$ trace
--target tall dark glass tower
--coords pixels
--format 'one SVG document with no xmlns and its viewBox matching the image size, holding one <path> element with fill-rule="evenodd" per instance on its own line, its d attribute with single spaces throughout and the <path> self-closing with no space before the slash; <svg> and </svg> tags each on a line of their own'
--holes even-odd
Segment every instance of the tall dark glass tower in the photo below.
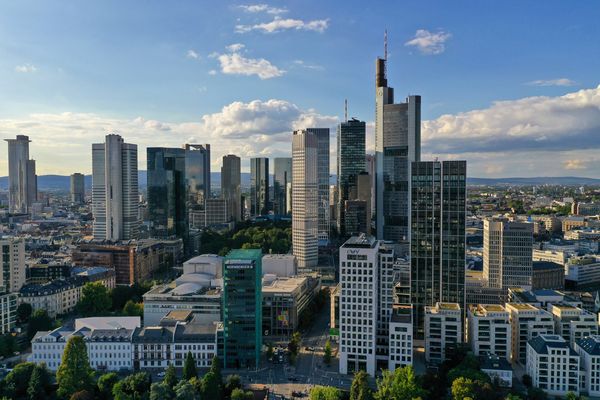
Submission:
<svg viewBox="0 0 600 400">
<path fill-rule="evenodd" d="M 269 210 L 269 158 L 251 158 L 250 162 L 251 166 L 251 174 L 250 207 L 251 205 L 250 215 L 253 217 L 267 215 Z"/>
<path fill-rule="evenodd" d="M 411 182 L 411 301 L 415 315 L 415 337 L 423 339 L 424 329 L 424 306 L 433 306 L 438 302 L 458 303 L 465 310 L 465 233 L 466 187 L 466 161 L 426 161 L 428 162 L 412 162 Z"/>
<path fill-rule="evenodd" d="M 205 200 L 209 198 L 211 194 L 211 184 L 210 177 L 211 173 L 210 164 L 210 144 L 203 145 L 197 144 L 185 144 L 185 168 L 186 192 L 188 211 L 194 209 L 204 209 Z"/>
<path fill-rule="evenodd" d="M 365 148 L 366 126 L 365 122 L 353 119 L 340 123 L 337 130 L 337 179 L 338 193 L 337 216 L 338 231 L 341 233 L 345 232 L 344 226 L 345 222 L 344 216 L 345 200 L 356 200 L 357 196 L 357 183 L 358 175 L 365 170 Z"/>
<path fill-rule="evenodd" d="M 273 210 L 275 215 L 287 215 L 291 210 L 291 204 L 288 204 L 287 197 L 288 185 L 291 185 L 292 181 L 292 157 L 286 157 L 284 158 L 274 158 L 274 180 L 273 193 L 274 197 L 273 202 Z"/>
<path fill-rule="evenodd" d="M 237 155 L 224 155 L 222 159 L 221 178 L 221 197 L 226 200 L 230 211 L 230 216 L 233 221 L 238 222 L 242 220 L 241 195 L 241 160 Z"/>
<path fill-rule="evenodd" d="M 185 176 L 186 150 L 179 148 L 148 147 L 147 152 L 147 175 L 148 207 L 151 236 L 159 238 L 179 237 L 183 238 L 187 237 L 188 226 L 186 208 L 186 181 Z"/>
</svg>

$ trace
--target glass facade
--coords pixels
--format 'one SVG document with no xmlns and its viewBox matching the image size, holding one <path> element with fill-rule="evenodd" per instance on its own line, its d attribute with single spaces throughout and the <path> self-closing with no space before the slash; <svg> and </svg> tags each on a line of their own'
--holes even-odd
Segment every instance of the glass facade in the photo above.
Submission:
<svg viewBox="0 0 600 400">
<path fill-rule="evenodd" d="M 269 158 L 251 158 L 251 177 L 250 204 L 251 208 L 250 213 L 251 217 L 267 215 L 269 211 Z"/>
<path fill-rule="evenodd" d="M 203 209 L 205 200 L 210 197 L 211 190 L 210 173 L 211 175 L 210 164 L 210 144 L 203 145 L 197 144 L 185 144 L 185 170 L 186 194 L 188 210 L 193 209 Z"/>
<path fill-rule="evenodd" d="M 225 258 L 223 266 L 223 348 L 222 352 L 223 364 L 225 368 L 258 368 L 262 344 L 262 251 L 258 249 L 250 249 L 246 250 L 232 250 Z"/>
<path fill-rule="evenodd" d="M 287 199 L 287 192 L 288 184 L 291 184 L 292 180 L 292 157 L 287 158 L 274 158 L 274 184 L 273 191 L 274 195 L 273 204 L 273 210 L 275 215 L 287 215 L 291 210 L 291 204 L 288 204 Z"/>
<path fill-rule="evenodd" d="M 344 220 L 344 202 L 347 200 L 355 200 L 357 196 L 357 178 L 359 174 L 365 170 L 365 145 L 366 125 L 364 121 L 360 121 L 355 118 L 346 122 L 342 122 L 338 127 L 337 138 L 337 175 L 338 197 L 337 213 L 338 229 L 341 233 L 346 232 Z"/>
<path fill-rule="evenodd" d="M 411 183 L 411 300 L 414 307 L 415 317 L 416 337 L 423 338 L 425 306 L 432 306 L 439 302 L 459 303 L 464 312 L 465 306 L 465 220 L 466 198 L 466 161 L 433 161 L 429 162 L 412 162 Z"/>
</svg>

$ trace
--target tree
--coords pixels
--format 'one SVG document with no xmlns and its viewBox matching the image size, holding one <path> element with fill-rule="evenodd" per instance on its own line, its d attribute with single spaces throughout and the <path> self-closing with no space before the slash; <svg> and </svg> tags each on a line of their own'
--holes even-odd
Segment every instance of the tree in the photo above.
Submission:
<svg viewBox="0 0 600 400">
<path fill-rule="evenodd" d="M 113 372 L 103 374 L 98 380 L 97 384 L 99 396 L 98 397 L 102 400 L 108 400 L 112 399 L 112 393 L 114 385 L 119 381 L 119 376 Z"/>
<path fill-rule="evenodd" d="M 52 321 L 45 310 L 41 309 L 36 310 L 30 318 L 27 328 L 27 336 L 29 342 L 33 338 L 38 331 L 47 331 L 51 329 L 53 325 Z"/>
<path fill-rule="evenodd" d="M 95 316 L 105 314 L 110 310 L 112 304 L 112 300 L 108 290 L 101 281 L 89 282 L 83 285 L 81 297 L 77 305 L 77 308 L 80 313 L 85 316 Z"/>
<path fill-rule="evenodd" d="M 340 400 L 342 397 L 342 392 L 338 389 L 334 387 L 326 386 L 316 386 L 311 389 L 309 397 L 310 400 Z"/>
<path fill-rule="evenodd" d="M 188 352 L 184 361 L 183 372 L 182 379 L 187 380 L 198 376 L 196 365 L 196 362 L 191 352 Z"/>
<path fill-rule="evenodd" d="M 528 388 L 532 386 L 532 378 L 530 375 L 526 374 L 525 373 L 522 377 L 522 383 Z"/>
<path fill-rule="evenodd" d="M 142 317 L 143 315 L 143 303 L 138 303 L 131 301 L 133 300 L 128 300 L 124 306 L 122 311 L 123 315 L 130 316 L 138 316 Z"/>
<path fill-rule="evenodd" d="M 14 368 L 3 380 L 3 385 L 2 396 L 9 398 L 22 398 L 26 397 L 30 379 L 36 364 L 29 362 L 23 363 L 17 364 Z"/>
<path fill-rule="evenodd" d="M 292 355 L 296 356 L 298 353 L 300 345 L 301 339 L 300 333 L 298 332 L 294 332 L 290 341 L 288 344 L 288 350 Z"/>
<path fill-rule="evenodd" d="M 235 389 L 241 389 L 242 387 L 241 379 L 239 375 L 229 375 L 226 379 L 224 391 L 225 397 L 230 397 L 232 393 Z"/>
<path fill-rule="evenodd" d="M 21 323 L 27 322 L 32 314 L 33 310 L 31 305 L 28 303 L 21 303 L 17 308 L 16 312 L 17 320 Z"/>
<path fill-rule="evenodd" d="M 239 388 L 235 388 L 231 394 L 231 400 L 253 400 L 254 396 L 252 392 L 250 391 L 245 391 Z"/>
<path fill-rule="evenodd" d="M 151 383 L 150 382 L 150 378 L 148 374 L 144 372 L 140 372 L 128 376 L 113 386 L 113 395 L 115 400 L 128 400 L 147 399 L 149 395 Z"/>
<path fill-rule="evenodd" d="M 384 370 L 381 378 L 377 380 L 377 390 L 374 394 L 374 399 L 379 400 L 411 400 L 417 398 L 423 398 L 428 393 L 417 383 L 413 368 L 410 365 L 405 367 L 396 369 L 393 373 L 388 370 Z"/>
<path fill-rule="evenodd" d="M 372 400 L 372 392 L 368 385 L 368 375 L 363 371 L 358 371 L 354 376 L 350 390 L 350 400 Z"/>
<path fill-rule="evenodd" d="M 209 370 L 209 371 L 214 373 L 218 381 L 220 386 L 222 386 L 223 382 L 219 360 L 217 356 L 214 356 L 211 361 L 211 366 Z"/>
<path fill-rule="evenodd" d="M 527 394 L 527 398 L 530 400 L 547 400 L 548 397 L 547 394 L 542 390 L 538 388 L 532 387 L 530 389 L 529 387 Z"/>
<path fill-rule="evenodd" d="M 135 297 L 135 288 L 128 286 L 123 286 L 119 285 L 121 286 L 117 286 L 110 291 L 112 306 L 112 311 L 118 311 L 122 310 L 127 302 Z"/>
<path fill-rule="evenodd" d="M 60 398 L 68 398 L 76 392 L 83 390 L 87 390 L 93 387 L 93 371 L 90 366 L 85 342 L 81 336 L 72 336 L 68 341 L 64 351 L 62 361 L 56 374 L 58 389 L 57 393 Z"/>
<path fill-rule="evenodd" d="M 454 400 L 475 399 L 475 382 L 468 378 L 463 377 L 459 377 L 453 381 L 451 389 L 452 397 Z"/>
<path fill-rule="evenodd" d="M 214 371 L 209 371 L 202 377 L 202 397 L 206 399 L 213 399 L 217 400 L 223 398 L 222 382 L 218 378 Z"/>
<path fill-rule="evenodd" d="M 175 400 L 195 400 L 199 398 L 194 386 L 187 381 L 182 380 L 176 385 L 174 389 L 175 393 Z"/>
<path fill-rule="evenodd" d="M 165 375 L 163 379 L 163 383 L 165 383 L 171 389 L 175 387 L 175 386 L 178 382 L 178 380 L 174 366 L 170 363 L 165 372 Z"/>
<path fill-rule="evenodd" d="M 331 354 L 332 352 L 330 340 L 327 340 L 324 349 L 324 353 L 323 360 L 325 364 L 329 365 L 331 362 Z"/>
<path fill-rule="evenodd" d="M 150 395 L 149 400 L 170 400 L 174 398 L 174 393 L 172 389 L 164 381 L 160 383 L 152 383 L 150 390 Z"/>
<path fill-rule="evenodd" d="M 0 355 L 7 357 L 12 357 L 17 349 L 17 343 L 15 337 L 11 334 L 6 334 L 1 336 L 0 337 Z"/>
<path fill-rule="evenodd" d="M 45 364 L 42 363 L 34 367 L 29 380 L 29 384 L 27 390 L 27 398 L 30 400 L 42 400 L 46 399 L 49 391 L 50 383 L 50 376 Z"/>
<path fill-rule="evenodd" d="M 81 390 L 72 394 L 69 400 L 95 400 L 93 393 L 87 390 Z"/>
</svg>

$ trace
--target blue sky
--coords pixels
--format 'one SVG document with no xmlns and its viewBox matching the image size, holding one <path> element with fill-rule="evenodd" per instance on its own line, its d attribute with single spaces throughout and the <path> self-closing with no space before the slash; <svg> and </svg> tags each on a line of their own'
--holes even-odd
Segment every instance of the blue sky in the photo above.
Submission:
<svg viewBox="0 0 600 400">
<path fill-rule="evenodd" d="M 282 2 L 160 1 L 33 1 L 3 2 L 0 6 L 0 128 L 5 138 L 21 132 L 31 136 L 31 155 L 38 160 L 39 173 L 66 173 L 91 170 L 91 144 L 110 131 L 120 132 L 126 140 L 140 145 L 140 168 L 144 168 L 146 145 L 178 146 L 190 140 L 213 145 L 213 169 L 218 170 L 221 154 L 233 152 L 242 156 L 290 154 L 290 130 L 308 125 L 333 126 L 343 115 L 343 100 L 348 98 L 350 114 L 371 123 L 374 117 L 374 58 L 383 53 L 383 31 L 387 27 L 389 38 L 388 77 L 399 101 L 407 94 L 423 95 L 423 157 L 467 158 L 471 176 L 600 175 L 600 157 L 596 155 L 600 142 L 600 30 L 598 22 L 600 3 L 593 1 L 495 1 L 401 1 L 301 1 Z M 0 157 L 0 170 L 6 170 L 6 161 Z"/>
</svg>

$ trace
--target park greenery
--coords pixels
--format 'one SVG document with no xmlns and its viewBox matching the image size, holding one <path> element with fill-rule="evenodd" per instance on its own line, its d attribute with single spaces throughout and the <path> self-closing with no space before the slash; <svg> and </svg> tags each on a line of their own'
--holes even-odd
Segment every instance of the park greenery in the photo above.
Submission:
<svg viewBox="0 0 600 400">
<path fill-rule="evenodd" d="M 203 253 L 207 253 L 218 254 L 222 256 L 226 255 L 231 249 L 262 249 L 263 253 L 272 253 L 279 254 L 288 253 L 291 248 L 291 226 L 289 222 L 268 222 L 250 224 L 247 222 L 240 223 L 234 232 L 226 232 L 222 233 L 209 230 L 204 231 L 201 238 L 201 248 Z"/>
</svg>

